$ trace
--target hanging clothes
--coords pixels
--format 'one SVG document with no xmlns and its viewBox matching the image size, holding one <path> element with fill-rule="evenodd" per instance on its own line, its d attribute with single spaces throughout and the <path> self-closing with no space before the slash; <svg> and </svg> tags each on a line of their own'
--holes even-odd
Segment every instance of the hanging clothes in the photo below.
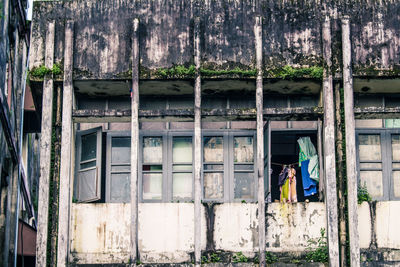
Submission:
<svg viewBox="0 0 400 267">
<path fill-rule="evenodd" d="M 302 137 L 297 140 L 300 148 L 299 157 L 299 166 L 302 166 L 302 162 L 306 160 L 310 160 L 308 166 L 308 173 L 310 178 L 313 179 L 318 182 L 319 180 L 319 161 L 317 152 L 314 146 L 311 141 L 310 137 Z M 303 167 L 302 169 L 302 174 L 303 172 Z"/>
<path fill-rule="evenodd" d="M 289 168 L 285 166 L 283 166 L 283 168 L 280 174 L 279 173 L 278 186 L 283 186 L 281 185 L 285 184 L 285 180 L 286 181 L 289 170 Z"/>
<path fill-rule="evenodd" d="M 301 162 L 302 181 L 303 183 L 304 195 L 305 197 L 313 195 L 317 193 L 317 186 L 316 188 L 317 183 L 315 180 L 311 179 L 309 172 L 308 172 L 310 160 L 309 159 Z"/>
<path fill-rule="evenodd" d="M 283 181 L 283 183 L 280 187 L 281 194 L 280 197 L 280 202 L 288 202 L 290 203 L 297 202 L 296 180 L 296 175 L 295 177 L 296 172 L 294 168 L 292 167 L 289 168 L 285 166 L 281 173 L 279 178 L 279 182 Z"/>
<path fill-rule="evenodd" d="M 297 202 L 297 197 L 296 180 L 296 175 L 295 177 L 296 172 L 294 168 L 292 167 L 291 167 L 288 173 L 289 187 L 289 202 L 293 203 L 296 202 Z"/>
<path fill-rule="evenodd" d="M 286 180 L 283 186 L 281 186 L 281 193 L 280 200 L 281 204 L 282 202 L 284 203 L 289 201 L 289 179 L 286 179 Z"/>
</svg>

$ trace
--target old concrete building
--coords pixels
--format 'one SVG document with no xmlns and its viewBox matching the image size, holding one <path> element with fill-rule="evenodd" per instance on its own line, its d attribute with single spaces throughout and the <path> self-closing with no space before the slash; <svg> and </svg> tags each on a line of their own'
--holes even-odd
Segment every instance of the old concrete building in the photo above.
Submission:
<svg viewBox="0 0 400 267">
<path fill-rule="evenodd" d="M 322 233 L 327 237 L 329 266 L 374 266 L 380 264 L 392 266 L 400 263 L 400 234 L 398 226 L 400 205 L 400 116 L 400 2 L 395 0 L 379 1 L 304 0 L 216 1 L 123 0 L 81 1 L 35 1 L 30 56 L 30 82 L 35 102 L 42 113 L 41 157 L 36 266 L 44 266 L 49 256 L 56 266 L 96 264 L 196 264 L 221 261 L 222 267 L 235 262 L 264 265 L 276 260 L 289 262 L 326 261 L 309 255 L 309 250 L 325 247 L 325 240 L 312 244 Z M 51 171 L 56 163 L 60 181 L 56 216 L 58 220 L 48 221 L 49 209 L 55 210 L 49 198 Z M 62 93 L 62 132 L 54 137 L 52 126 L 55 90 Z M 53 238 L 48 236 L 48 229 L 58 223 L 57 245 L 47 254 L 46 249 Z M 57 160 L 51 161 L 50 148 L 53 141 L 62 144 Z M 280 175 L 290 165 L 289 172 Z"/>
</svg>

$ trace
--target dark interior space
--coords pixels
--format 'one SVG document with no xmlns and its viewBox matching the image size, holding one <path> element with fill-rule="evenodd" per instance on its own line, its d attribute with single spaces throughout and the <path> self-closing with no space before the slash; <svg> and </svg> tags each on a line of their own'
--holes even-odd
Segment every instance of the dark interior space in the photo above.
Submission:
<svg viewBox="0 0 400 267">
<path fill-rule="evenodd" d="M 296 171 L 296 180 L 297 202 L 303 202 L 307 199 L 310 201 L 319 201 L 318 197 L 318 193 L 314 195 L 306 197 L 304 195 L 303 184 L 302 180 L 301 167 L 299 167 L 299 153 L 300 149 L 297 140 L 301 137 L 310 137 L 311 141 L 317 150 L 317 131 L 273 131 L 271 134 L 271 167 L 272 171 L 271 178 L 271 201 L 273 202 L 280 201 L 280 189 L 278 185 L 278 178 L 283 168 L 283 165 L 293 164 Z M 317 193 L 318 189 L 319 184 L 317 186 Z"/>
</svg>

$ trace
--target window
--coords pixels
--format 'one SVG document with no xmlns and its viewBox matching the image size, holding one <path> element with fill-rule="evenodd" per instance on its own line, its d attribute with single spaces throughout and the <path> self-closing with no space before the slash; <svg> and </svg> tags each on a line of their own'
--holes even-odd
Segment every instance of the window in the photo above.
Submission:
<svg viewBox="0 0 400 267">
<path fill-rule="evenodd" d="M 254 131 L 248 131 L 240 132 L 233 131 L 229 132 L 203 133 L 203 200 L 208 201 L 232 202 L 239 201 L 255 201 L 257 189 L 254 150 L 255 152 L 255 140 Z"/>
<path fill-rule="evenodd" d="M 366 187 L 372 198 L 376 200 L 400 200 L 400 129 L 384 129 L 378 130 L 363 130 L 357 131 L 357 141 L 358 147 L 357 151 L 359 178 L 359 184 Z"/>
</svg>

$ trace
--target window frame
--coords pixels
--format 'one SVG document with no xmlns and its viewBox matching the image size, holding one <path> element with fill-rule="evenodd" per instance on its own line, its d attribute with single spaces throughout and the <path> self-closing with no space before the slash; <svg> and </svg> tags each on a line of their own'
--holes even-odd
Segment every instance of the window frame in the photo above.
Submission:
<svg viewBox="0 0 400 267">
<path fill-rule="evenodd" d="M 400 197 L 394 197 L 393 176 L 393 170 L 400 170 L 400 168 L 393 168 L 392 165 L 393 161 L 392 154 L 392 135 L 400 135 L 400 129 L 386 128 L 371 128 L 367 129 L 363 128 L 364 129 L 356 129 L 356 149 L 357 171 L 357 183 L 360 187 L 360 171 L 362 170 L 360 167 L 359 142 L 359 135 L 380 135 L 381 141 L 382 168 L 382 175 L 383 197 L 374 197 L 373 200 L 382 201 L 389 201 L 400 200 Z M 370 171 L 375 169 L 371 168 Z"/>
</svg>

